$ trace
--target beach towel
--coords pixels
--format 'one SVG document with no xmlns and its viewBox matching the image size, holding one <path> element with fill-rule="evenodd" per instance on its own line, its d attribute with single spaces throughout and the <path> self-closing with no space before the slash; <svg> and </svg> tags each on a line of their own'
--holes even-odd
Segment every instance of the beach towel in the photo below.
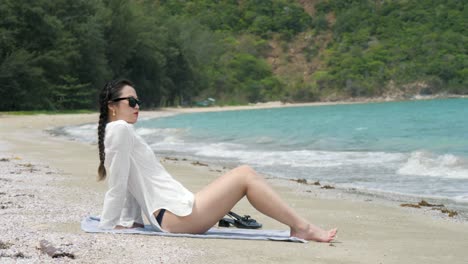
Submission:
<svg viewBox="0 0 468 264">
<path fill-rule="evenodd" d="M 88 216 L 83 219 L 81 223 L 81 229 L 86 232 L 91 233 L 103 233 L 126 234 L 130 234 L 153 235 L 158 236 L 183 237 L 213 239 L 232 239 L 255 240 L 283 241 L 288 242 L 292 242 L 307 243 L 307 240 L 289 236 L 289 231 L 283 230 L 261 230 L 241 229 L 219 228 L 211 228 L 206 233 L 202 234 L 169 233 L 155 230 L 151 225 L 147 225 L 143 228 L 122 229 L 106 230 L 101 229 L 98 227 L 99 221 L 99 217 Z"/>
</svg>

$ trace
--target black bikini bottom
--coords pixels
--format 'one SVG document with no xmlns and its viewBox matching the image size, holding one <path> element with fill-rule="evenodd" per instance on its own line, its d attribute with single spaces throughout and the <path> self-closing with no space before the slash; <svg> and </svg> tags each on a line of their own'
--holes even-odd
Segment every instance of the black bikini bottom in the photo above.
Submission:
<svg viewBox="0 0 468 264">
<path fill-rule="evenodd" d="M 156 215 L 156 220 L 159 225 L 160 227 L 161 225 L 165 211 L 167 210 L 163 209 L 160 209 L 160 210 L 157 216 Z"/>
</svg>

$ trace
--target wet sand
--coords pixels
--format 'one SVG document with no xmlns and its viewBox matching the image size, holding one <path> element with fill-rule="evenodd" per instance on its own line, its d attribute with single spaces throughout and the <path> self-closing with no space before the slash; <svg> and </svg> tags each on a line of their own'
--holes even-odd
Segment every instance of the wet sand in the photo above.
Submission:
<svg viewBox="0 0 468 264">
<path fill-rule="evenodd" d="M 97 114 L 72 114 L 66 115 L 0 116 L 0 160 L 0 194 L 0 223 L 7 223 L 0 226 L 0 262 L 26 261 L 53 262 L 52 258 L 37 249 L 40 240 L 44 239 L 74 255 L 75 259 L 65 257 L 61 260 L 83 263 L 93 262 L 162 263 L 391 263 L 466 263 L 466 249 L 468 245 L 468 224 L 445 217 L 433 217 L 417 209 L 403 208 L 396 204 L 367 200 L 354 199 L 336 190 L 324 190 L 315 186 L 277 179 L 268 179 L 284 199 L 302 215 L 323 228 L 339 227 L 339 234 L 335 243 L 314 243 L 301 244 L 280 242 L 152 237 L 131 235 L 87 234 L 80 230 L 79 223 L 82 217 L 89 214 L 96 215 L 100 213 L 104 193 L 106 188 L 105 183 L 96 183 L 96 171 L 98 163 L 97 146 L 55 137 L 44 131 L 53 127 L 97 122 Z M 192 161 L 161 159 L 171 174 L 194 193 L 228 169 L 211 165 L 207 166 L 192 165 Z M 259 214 L 244 200 L 236 206 L 235 211 L 250 215 L 262 223 L 265 229 L 287 229 L 287 227 Z M 181 112 L 201 110 L 169 109 L 158 112 L 144 112 L 140 117 L 154 117 Z M 230 107 L 222 110 L 240 108 Z"/>
</svg>

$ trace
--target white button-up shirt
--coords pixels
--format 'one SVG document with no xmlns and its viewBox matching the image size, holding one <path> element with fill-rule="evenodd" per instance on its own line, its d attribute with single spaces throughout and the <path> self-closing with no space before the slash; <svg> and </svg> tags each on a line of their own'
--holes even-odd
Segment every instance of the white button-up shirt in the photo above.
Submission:
<svg viewBox="0 0 468 264">
<path fill-rule="evenodd" d="M 164 168 L 154 154 L 152 150 L 140 136 L 136 134 L 133 126 L 122 120 L 107 123 L 104 143 L 105 147 L 105 165 L 107 173 L 108 189 L 105 196 L 99 227 L 103 229 L 111 229 L 118 225 L 131 227 L 134 222 L 143 223 L 142 216 L 142 211 L 154 228 L 161 231 L 161 228 L 157 222 L 153 213 L 158 210 L 163 208 L 179 216 L 185 216 L 191 214 L 195 196 L 171 176 Z"/>
</svg>

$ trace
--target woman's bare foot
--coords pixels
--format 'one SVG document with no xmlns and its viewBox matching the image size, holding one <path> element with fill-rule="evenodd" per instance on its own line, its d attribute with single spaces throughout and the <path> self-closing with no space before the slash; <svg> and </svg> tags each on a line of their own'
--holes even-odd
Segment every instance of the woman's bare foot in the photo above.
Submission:
<svg viewBox="0 0 468 264">
<path fill-rule="evenodd" d="M 319 242 L 328 242 L 332 241 L 335 237 L 337 233 L 337 229 L 335 228 L 327 231 L 320 228 L 311 224 L 308 224 L 305 228 L 296 230 L 291 229 L 291 231 L 290 235 L 294 237 L 301 238 L 307 240 Z"/>
</svg>

